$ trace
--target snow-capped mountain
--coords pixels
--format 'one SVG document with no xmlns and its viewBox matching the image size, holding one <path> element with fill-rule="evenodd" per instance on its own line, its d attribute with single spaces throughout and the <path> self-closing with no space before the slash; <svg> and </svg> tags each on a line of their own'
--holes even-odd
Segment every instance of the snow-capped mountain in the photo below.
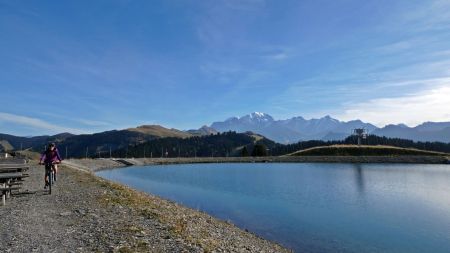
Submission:
<svg viewBox="0 0 450 253">
<path fill-rule="evenodd" d="M 220 132 L 229 131 L 245 132 L 250 131 L 263 135 L 268 138 L 280 143 L 292 143 L 307 140 L 338 140 L 343 139 L 349 136 L 354 128 L 365 128 L 369 134 L 394 138 L 410 139 L 416 141 L 429 141 L 450 142 L 450 122 L 426 122 L 414 127 L 410 127 L 404 124 L 388 125 L 382 128 L 378 128 L 372 124 L 364 122 L 360 120 L 342 121 L 335 119 L 328 115 L 324 117 L 316 119 L 306 119 L 300 116 L 282 120 L 276 120 L 271 116 L 265 113 L 256 112 L 240 117 L 233 117 L 221 122 L 215 122 L 210 126 Z"/>
<path fill-rule="evenodd" d="M 354 128 L 366 128 L 369 132 L 377 128 L 373 125 L 357 120 L 346 122 L 335 119 L 329 116 L 317 119 L 313 119 L 307 120 L 302 117 L 296 117 L 284 120 L 274 120 L 273 117 L 265 113 L 256 112 L 240 117 L 233 117 L 221 122 L 215 122 L 210 126 L 220 132 L 229 131 L 234 131 L 241 132 L 250 131 L 261 134 L 272 140 L 282 143 L 293 143 L 301 140 L 334 139 L 341 139 L 348 136 Z"/>
<path fill-rule="evenodd" d="M 227 131 L 231 130 L 240 132 L 251 131 L 250 129 L 258 129 L 263 128 L 269 126 L 273 124 L 274 120 L 270 115 L 263 113 L 255 112 L 241 117 L 232 117 L 228 119 L 223 122 L 214 122 L 211 127 L 219 131 Z"/>
</svg>

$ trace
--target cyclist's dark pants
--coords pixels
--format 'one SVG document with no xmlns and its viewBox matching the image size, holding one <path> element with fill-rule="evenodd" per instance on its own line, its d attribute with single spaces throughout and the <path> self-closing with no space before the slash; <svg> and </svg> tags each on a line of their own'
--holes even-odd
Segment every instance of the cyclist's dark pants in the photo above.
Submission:
<svg viewBox="0 0 450 253">
<path fill-rule="evenodd" d="M 49 181 L 48 176 L 53 168 L 53 164 L 51 163 L 45 163 L 45 174 L 44 178 L 46 185 Z"/>
</svg>

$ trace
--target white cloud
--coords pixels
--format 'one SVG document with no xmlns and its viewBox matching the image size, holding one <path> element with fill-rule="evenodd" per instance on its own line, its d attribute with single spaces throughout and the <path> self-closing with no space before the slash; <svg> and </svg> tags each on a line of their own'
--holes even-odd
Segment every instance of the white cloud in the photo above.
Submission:
<svg viewBox="0 0 450 253">
<path fill-rule="evenodd" d="M 46 122 L 40 119 L 24 116 L 12 114 L 8 113 L 0 112 L 0 122 L 4 121 L 5 122 L 9 122 L 15 124 L 46 130 L 49 132 L 54 133 L 71 132 L 69 133 L 78 134 L 85 133 L 87 132 L 79 129 L 71 128 L 60 126 Z"/>
<path fill-rule="evenodd" d="M 281 53 L 273 55 L 272 54 L 272 58 L 276 60 L 281 60 L 285 59 L 289 57 L 286 53 Z"/>
<path fill-rule="evenodd" d="M 379 126 L 383 126 L 387 124 L 393 124 L 404 123 L 411 126 L 419 124 L 426 121 L 450 121 L 450 81 L 439 86 L 416 93 L 401 97 L 372 99 L 368 101 L 347 106 L 342 113 L 336 115 L 339 119 L 346 120 L 359 119 L 373 123 Z"/>
<path fill-rule="evenodd" d="M 107 122 L 93 120 L 85 119 L 76 119 L 74 120 L 88 126 L 108 126 L 111 124 Z"/>
</svg>

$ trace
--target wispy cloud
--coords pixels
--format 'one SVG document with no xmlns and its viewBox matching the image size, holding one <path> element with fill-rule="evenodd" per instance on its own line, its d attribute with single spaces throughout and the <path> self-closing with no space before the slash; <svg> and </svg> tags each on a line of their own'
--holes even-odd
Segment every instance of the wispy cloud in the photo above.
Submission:
<svg viewBox="0 0 450 253">
<path fill-rule="evenodd" d="M 267 58 L 275 60 L 283 60 L 289 58 L 289 55 L 287 53 L 281 52 L 282 53 L 277 53 L 270 55 L 267 56 Z"/>
<path fill-rule="evenodd" d="M 401 17 L 405 23 L 409 24 L 413 24 L 414 26 L 409 28 L 415 29 L 419 31 L 427 30 L 448 29 L 450 26 L 450 2 L 446 0 L 433 0 L 421 6 L 413 11 L 407 12 Z"/>
<path fill-rule="evenodd" d="M 86 119 L 74 119 L 74 121 L 76 121 L 84 125 L 89 126 L 99 127 L 100 126 L 107 126 L 111 125 L 110 123 L 101 121 Z"/>
<path fill-rule="evenodd" d="M 450 121 L 450 78 L 442 78 L 439 86 L 416 93 L 397 97 L 372 99 L 365 102 L 345 106 L 341 113 L 336 113 L 336 117 L 343 120 L 351 120 L 356 118 L 376 124 L 379 126 L 395 123 L 395 124 L 402 123 L 412 126 L 419 124 L 426 121 Z"/>
<path fill-rule="evenodd" d="M 75 134 L 87 133 L 86 131 L 79 129 L 61 126 L 50 123 L 37 118 L 30 117 L 2 112 L 0 112 L 0 122 L 2 121 L 24 126 L 40 129 L 48 132 L 53 134 L 57 133 L 68 132 Z"/>
</svg>

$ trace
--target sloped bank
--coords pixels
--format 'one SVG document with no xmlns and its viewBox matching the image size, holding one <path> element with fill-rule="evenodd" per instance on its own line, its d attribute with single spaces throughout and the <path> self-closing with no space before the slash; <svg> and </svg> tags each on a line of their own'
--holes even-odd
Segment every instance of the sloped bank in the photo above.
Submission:
<svg viewBox="0 0 450 253">
<path fill-rule="evenodd" d="M 205 213 L 188 208 L 171 201 L 165 200 L 155 196 L 137 191 L 130 188 L 98 177 L 90 173 L 83 173 L 88 177 L 90 181 L 104 189 L 104 194 L 99 198 L 99 202 L 107 208 L 125 207 L 133 210 L 133 213 L 141 218 L 154 220 L 166 227 L 167 227 L 173 240 L 180 240 L 184 242 L 183 245 L 192 245 L 191 247 L 184 250 L 188 252 L 197 252 L 199 248 L 201 252 L 291 252 L 277 244 L 263 239 L 251 233 L 244 231 L 229 223 L 216 219 Z M 108 161 L 84 160 L 78 164 L 75 160 L 67 161 L 65 166 L 84 171 L 88 170 L 91 171 L 89 164 L 99 162 L 93 167 L 100 168 L 110 163 L 116 167 L 119 166 Z"/>
<path fill-rule="evenodd" d="M 400 155 L 382 156 L 378 155 L 364 156 L 353 156 L 349 155 L 345 156 L 326 155 L 294 156 L 262 157 L 221 157 L 175 158 L 126 158 L 116 159 L 112 158 L 92 159 L 72 159 L 64 161 L 67 165 L 84 170 L 93 172 L 101 170 L 128 166 L 133 165 L 139 166 L 150 165 L 176 164 L 199 163 L 243 163 L 264 162 L 287 163 L 306 163 L 310 162 L 317 163 L 403 163 L 426 164 L 448 164 L 450 161 L 450 156 L 438 155 Z"/>
</svg>

